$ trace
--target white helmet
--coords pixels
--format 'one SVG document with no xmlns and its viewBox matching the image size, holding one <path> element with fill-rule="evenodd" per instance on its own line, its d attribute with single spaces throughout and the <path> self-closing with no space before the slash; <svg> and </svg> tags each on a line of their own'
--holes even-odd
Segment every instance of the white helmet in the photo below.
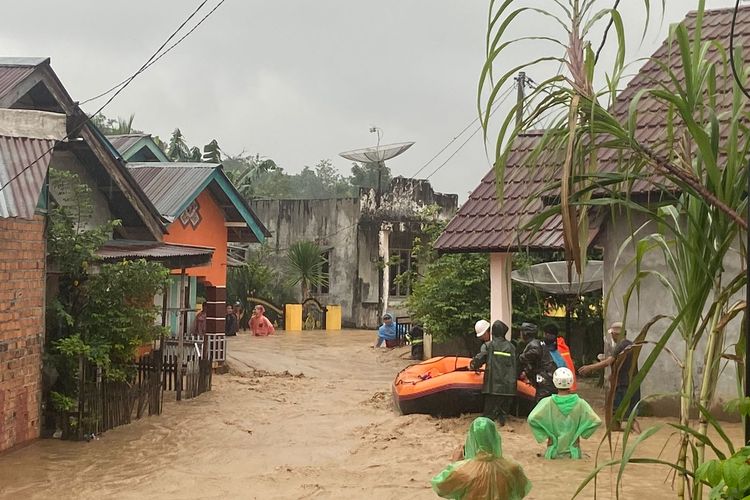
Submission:
<svg viewBox="0 0 750 500">
<path fill-rule="evenodd" d="M 475 329 L 476 335 L 477 337 L 481 337 L 489 330 L 491 326 L 489 322 L 487 320 L 481 319 L 475 323 Z"/>
<path fill-rule="evenodd" d="M 565 367 L 560 368 L 556 369 L 553 375 L 553 382 L 554 386 L 558 389 L 569 389 L 573 386 L 574 380 L 574 376 L 571 370 Z"/>
</svg>

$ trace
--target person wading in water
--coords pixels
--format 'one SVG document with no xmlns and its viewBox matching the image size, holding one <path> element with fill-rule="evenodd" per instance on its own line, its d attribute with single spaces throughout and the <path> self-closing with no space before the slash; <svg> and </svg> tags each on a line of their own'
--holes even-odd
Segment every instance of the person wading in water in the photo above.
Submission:
<svg viewBox="0 0 750 500">
<path fill-rule="evenodd" d="M 523 371 L 521 375 L 522 379 L 526 379 L 536 388 L 536 402 L 539 402 L 541 399 L 557 392 L 553 382 L 553 374 L 557 366 L 548 349 L 543 342 L 536 338 L 531 338 L 528 342 L 523 352 L 519 357 L 519 361 Z"/>
<path fill-rule="evenodd" d="M 480 320 L 475 325 L 476 335 L 484 341 L 479 353 L 470 361 L 470 369 L 477 370 L 485 363 L 484 379 L 482 390 L 484 397 L 484 416 L 496 421 L 501 425 L 505 424 L 506 417 L 510 412 L 516 394 L 517 366 L 515 347 L 505 337 L 509 329 L 506 324 L 498 320 L 493 323 L 490 331 L 490 324 L 485 320 Z"/>
</svg>

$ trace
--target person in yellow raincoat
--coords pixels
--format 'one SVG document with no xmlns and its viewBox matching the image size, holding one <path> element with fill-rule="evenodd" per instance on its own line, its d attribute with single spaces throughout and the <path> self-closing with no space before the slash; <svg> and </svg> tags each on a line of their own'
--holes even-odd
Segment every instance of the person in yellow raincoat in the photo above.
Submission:
<svg viewBox="0 0 750 500">
<path fill-rule="evenodd" d="M 546 441 L 548 446 L 545 453 L 545 458 L 550 459 L 565 457 L 576 459 L 581 459 L 580 438 L 588 439 L 600 425 L 602 421 L 588 403 L 570 390 L 574 382 L 574 377 L 572 371 L 564 366 L 556 370 L 553 375 L 553 381 L 559 393 L 540 401 L 528 416 L 528 421 L 535 439 L 540 443 Z"/>
<path fill-rule="evenodd" d="M 531 489 L 531 483 L 526 477 L 520 465 L 502 456 L 502 443 L 494 421 L 485 417 L 479 417 L 473 421 L 469 429 L 465 444 L 454 453 L 454 462 L 432 479 L 432 488 L 440 497 L 457 500 L 518 500 L 524 498 Z"/>
</svg>

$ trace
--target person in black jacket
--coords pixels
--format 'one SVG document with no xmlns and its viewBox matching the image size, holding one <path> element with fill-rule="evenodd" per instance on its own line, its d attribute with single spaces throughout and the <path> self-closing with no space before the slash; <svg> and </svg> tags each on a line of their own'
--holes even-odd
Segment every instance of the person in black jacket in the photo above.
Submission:
<svg viewBox="0 0 750 500">
<path fill-rule="evenodd" d="M 553 375 L 557 366 L 548 349 L 543 342 L 536 338 L 530 338 L 523 352 L 519 357 L 519 362 L 523 371 L 520 378 L 526 378 L 536 388 L 536 402 L 540 401 L 541 399 L 557 392 L 553 382 Z"/>
<path fill-rule="evenodd" d="M 505 337 L 509 329 L 507 325 L 501 321 L 495 321 L 490 328 L 488 321 L 480 320 L 475 325 L 476 335 L 484 341 L 479 353 L 470 361 L 470 369 L 477 370 L 485 363 L 484 380 L 482 390 L 484 397 L 484 416 L 497 421 L 501 426 L 505 424 L 506 416 L 510 413 L 516 392 L 517 366 L 515 347 Z"/>
<path fill-rule="evenodd" d="M 226 309 L 227 313 L 225 317 L 225 336 L 235 336 L 238 331 L 238 323 L 236 314 L 234 312 L 232 305 L 227 305 Z"/>
</svg>

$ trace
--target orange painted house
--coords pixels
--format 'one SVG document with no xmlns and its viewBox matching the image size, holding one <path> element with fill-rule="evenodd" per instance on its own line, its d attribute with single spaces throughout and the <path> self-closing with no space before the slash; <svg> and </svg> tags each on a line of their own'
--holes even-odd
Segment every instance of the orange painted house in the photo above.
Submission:
<svg viewBox="0 0 750 500">
<path fill-rule="evenodd" d="M 145 163 L 128 163 L 128 169 L 167 223 L 167 233 L 164 237 L 164 242 L 214 248 L 211 264 L 183 269 L 187 279 L 183 282 L 180 276 L 183 270 L 172 270 L 174 275 L 166 304 L 168 312 L 168 322 L 174 334 L 178 330 L 180 309 L 195 309 L 198 288 L 205 294 L 207 317 L 207 333 L 224 333 L 224 320 L 226 309 L 227 248 L 229 242 L 263 242 L 270 233 L 260 221 L 224 173 L 221 164 L 149 162 Z M 188 312 L 184 322 L 185 333 L 191 333 L 195 312 Z M 185 301 L 181 308 L 179 303 L 180 283 L 185 283 Z"/>
</svg>

